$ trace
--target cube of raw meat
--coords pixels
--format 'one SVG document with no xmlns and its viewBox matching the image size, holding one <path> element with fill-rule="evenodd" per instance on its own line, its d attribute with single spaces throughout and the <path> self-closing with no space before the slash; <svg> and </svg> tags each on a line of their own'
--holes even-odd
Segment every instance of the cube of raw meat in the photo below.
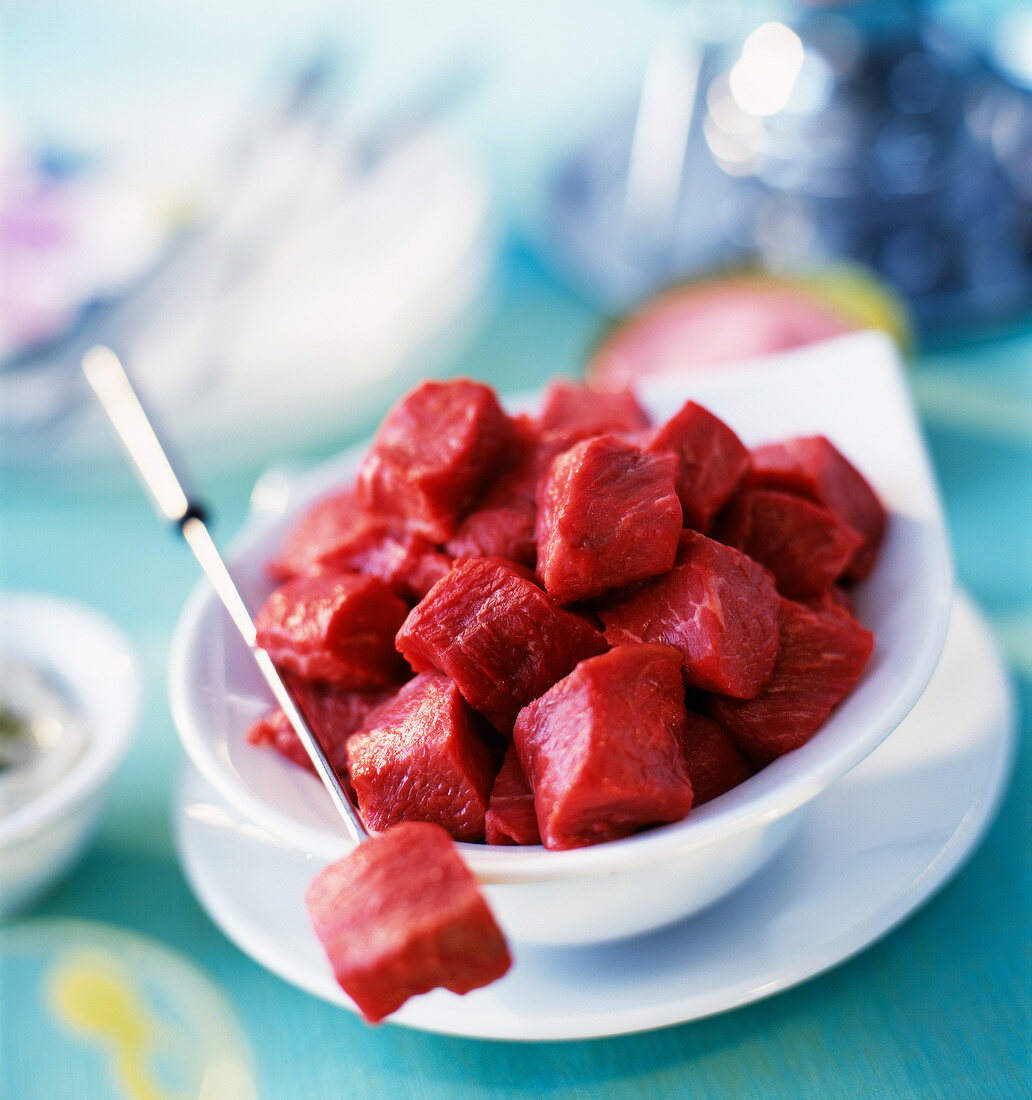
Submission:
<svg viewBox="0 0 1032 1100">
<path fill-rule="evenodd" d="M 680 410 L 654 432 L 649 442 L 649 448 L 658 453 L 669 451 L 677 457 L 676 490 L 682 506 L 685 526 L 706 533 L 713 519 L 741 484 L 749 469 L 750 459 L 748 450 L 731 428 L 706 409 L 689 400 Z"/>
<path fill-rule="evenodd" d="M 341 778 L 346 778 L 347 761 L 345 748 L 349 737 L 360 728 L 368 715 L 395 693 L 395 687 L 365 691 L 350 691 L 326 685 L 296 681 L 290 684 L 295 699 L 333 768 Z M 285 712 L 277 707 L 252 726 L 247 734 L 248 741 L 254 745 L 271 747 L 292 762 L 315 772 L 309 757 Z"/>
<path fill-rule="evenodd" d="M 693 531 L 684 531 L 675 565 L 668 573 L 647 582 L 620 601 L 597 611 L 605 625 L 605 637 L 611 646 L 655 642 L 673 646 L 681 652 L 686 684 L 747 699 L 760 694 L 770 677 L 778 647 L 778 598 L 772 575 L 765 568 L 737 550 Z"/>
<path fill-rule="evenodd" d="M 650 427 L 650 417 L 629 388 L 614 390 L 600 390 L 568 379 L 556 379 L 547 386 L 537 424 L 543 434 L 559 434 L 570 443 L 577 440 L 608 433 L 634 433 Z"/>
<path fill-rule="evenodd" d="M 693 793 L 682 752 L 685 722 L 684 692 L 678 651 L 661 645 L 620 647 L 581 662 L 573 671 L 519 713 L 512 739 L 534 794 L 538 823 L 544 845 L 551 849 L 568 849 L 619 838 L 653 825 L 681 820 L 692 807 Z"/>
<path fill-rule="evenodd" d="M 474 557 L 504 557 L 534 569 L 537 552 L 535 525 L 539 484 L 556 456 L 568 448 L 572 441 L 557 433 L 539 433 L 535 425 L 524 418 L 517 421 L 519 440 L 515 458 L 491 483 L 473 511 L 465 517 L 454 536 L 446 543 L 445 550 L 455 558 Z"/>
<path fill-rule="evenodd" d="M 510 743 L 492 788 L 485 818 L 485 838 L 488 844 L 503 845 L 541 845 L 534 802 L 534 795 L 524 774 L 514 745 Z"/>
<path fill-rule="evenodd" d="M 851 591 L 838 585 L 833 585 L 829 590 L 819 596 L 806 600 L 799 601 L 813 610 L 828 613 L 842 613 L 851 618 L 856 618 L 855 606 Z"/>
<path fill-rule="evenodd" d="M 773 573 L 779 592 L 789 598 L 799 600 L 815 598 L 827 592 L 844 571 L 862 542 L 861 537 L 827 509 L 801 496 L 776 490 L 748 489 L 736 495 L 721 518 L 714 537 L 739 549 L 765 566 Z"/>
<path fill-rule="evenodd" d="M 394 647 L 394 638 L 409 608 L 378 578 L 359 574 L 329 573 L 298 577 L 274 590 L 256 617 L 257 639 L 281 672 L 351 690 L 367 690 L 401 682 L 406 672 Z"/>
<path fill-rule="evenodd" d="M 451 560 L 423 536 L 401 527 L 398 521 L 371 513 L 360 503 L 355 489 L 349 488 L 328 494 L 313 504 L 289 533 L 278 555 L 269 565 L 270 574 L 280 581 L 315 572 L 359 572 L 378 577 L 402 598 L 418 600 L 451 568 Z"/>
<path fill-rule="evenodd" d="M 400 400 L 384 419 L 361 465 L 358 477 L 359 498 L 369 510 L 399 519 L 409 528 L 441 544 L 454 534 L 462 518 L 469 512 L 496 471 L 508 461 L 514 438 L 514 427 L 489 386 L 466 379 L 425 382 Z"/>
<path fill-rule="evenodd" d="M 260 747 L 269 747 L 275 750 L 285 759 L 314 773 L 314 769 L 306 751 L 283 710 L 277 707 L 254 722 L 248 730 L 246 736 L 248 743 Z M 338 745 L 321 735 L 319 741 L 328 757 L 331 751 L 338 752 Z M 341 774 L 336 763 L 333 769 Z"/>
<path fill-rule="evenodd" d="M 385 531 L 381 538 L 369 544 L 363 552 L 354 556 L 352 568 L 359 572 L 380 578 L 397 594 L 408 602 L 418 602 L 438 580 L 448 573 L 453 563 L 451 556 L 440 551 L 423 536 L 410 531 Z"/>
<path fill-rule="evenodd" d="M 515 569 L 495 559 L 478 558 L 462 560 L 413 609 L 397 634 L 397 647 L 417 672 L 436 667 L 451 677 L 470 706 L 486 716 L 498 730 L 508 736 L 519 709 L 546 690 L 585 657 L 605 651 L 605 639 L 583 619 L 557 606 L 542 590 Z"/>
<path fill-rule="evenodd" d="M 455 559 L 475 557 L 495 557 L 510 560 L 533 569 L 536 563 L 535 510 L 533 506 L 513 505 L 480 508 L 467 515 L 456 533 L 445 545 L 446 552 Z"/>
<path fill-rule="evenodd" d="M 463 994 L 502 978 L 512 963 L 507 943 L 477 885 L 446 832 L 437 825 L 409 821 L 368 839 L 344 858 L 327 866 L 310 884 L 306 899 L 313 927 L 331 963 L 336 980 L 371 1024 L 383 1020 L 411 997 L 441 987 Z"/>
<path fill-rule="evenodd" d="M 538 572 L 549 595 L 561 604 L 588 599 L 669 570 L 676 559 L 681 527 L 681 507 L 674 488 L 675 458 L 671 453 L 651 454 L 610 434 L 579 442 L 556 458 L 541 485 L 536 527 Z"/>
<path fill-rule="evenodd" d="M 753 774 L 752 769 L 733 741 L 714 719 L 688 710 L 683 748 L 686 763 L 694 794 L 693 808 L 699 806 L 715 798 L 738 785 Z"/>
<path fill-rule="evenodd" d="M 873 647 L 873 635 L 843 610 L 820 612 L 783 598 L 780 605 L 780 647 L 768 687 L 754 700 L 738 700 L 710 695 L 706 708 L 735 741 L 755 767 L 762 767 L 777 757 L 806 743 L 830 714 L 831 710 L 852 690 L 863 671 Z"/>
<path fill-rule="evenodd" d="M 348 739 L 346 750 L 348 772 L 364 823 L 370 830 L 381 831 L 403 820 L 434 822 L 443 827 L 455 840 L 476 841 L 483 840 L 485 815 L 499 758 L 485 739 L 484 720 L 470 708 L 447 675 L 434 671 L 419 674 L 367 718 L 362 728 Z"/>
<path fill-rule="evenodd" d="M 283 581 L 305 574 L 323 571 L 357 571 L 352 564 L 351 555 L 356 544 L 364 546 L 371 529 L 374 537 L 378 537 L 386 523 L 381 517 L 373 517 L 359 504 L 355 490 L 347 488 L 328 493 L 311 504 L 288 532 L 276 556 L 269 564 L 268 571 L 276 580 Z"/>
<path fill-rule="evenodd" d="M 514 439 L 507 464 L 496 472 L 477 504 L 477 508 L 528 507 L 533 511 L 536 506 L 537 486 L 542 473 L 559 449 L 564 446 L 563 441 L 543 438 L 534 420 L 522 414 L 513 419 Z"/>
<path fill-rule="evenodd" d="M 845 525 L 855 530 L 863 539 L 845 572 L 845 579 L 856 582 L 864 579 L 873 567 L 883 538 L 887 520 L 885 509 L 867 481 L 827 438 L 818 435 L 793 439 L 760 447 L 752 451 L 752 468 L 747 482 L 750 486 L 783 490 L 805 496 L 826 507 Z"/>
</svg>

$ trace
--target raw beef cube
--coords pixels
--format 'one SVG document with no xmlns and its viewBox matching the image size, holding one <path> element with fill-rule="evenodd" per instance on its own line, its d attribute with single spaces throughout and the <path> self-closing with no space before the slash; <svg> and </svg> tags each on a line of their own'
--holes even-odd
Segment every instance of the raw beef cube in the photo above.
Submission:
<svg viewBox="0 0 1032 1100">
<path fill-rule="evenodd" d="M 296 681 L 290 686 L 311 730 L 321 745 L 331 765 L 340 777 L 345 778 L 347 765 L 345 748 L 348 738 L 361 727 L 367 716 L 394 693 L 394 687 L 369 691 L 348 691 L 330 686 Z M 314 772 L 314 768 L 303 745 L 283 710 L 278 707 L 253 725 L 246 736 L 251 744 L 272 747 L 287 759 Z"/>
<path fill-rule="evenodd" d="M 539 454 L 537 435 L 529 436 L 525 430 L 520 439 L 520 447 L 514 460 L 493 481 L 474 510 L 463 519 L 454 535 L 445 545 L 445 550 L 456 559 L 472 557 L 502 557 L 533 568 L 536 561 L 536 545 L 534 532 L 537 488 L 543 466 L 551 455 Z"/>
<path fill-rule="evenodd" d="M 398 518 L 411 529 L 440 544 L 453 535 L 461 519 L 471 509 L 497 469 L 508 460 L 514 437 L 514 428 L 490 387 L 465 378 L 445 382 L 427 381 L 399 401 L 387 415 L 361 465 L 358 477 L 359 498 L 370 511 Z"/>
<path fill-rule="evenodd" d="M 686 721 L 679 652 L 663 645 L 619 647 L 581 662 L 574 671 L 521 711 L 514 728 L 513 741 L 534 794 L 538 823 L 544 845 L 551 849 L 570 849 L 625 836 L 650 826 L 682 819 L 692 807 L 693 793 L 682 752 Z"/>
<path fill-rule="evenodd" d="M 370 544 L 363 553 L 355 556 L 353 568 L 357 571 L 380 578 L 395 592 L 405 600 L 416 602 L 453 566 L 452 558 L 435 547 L 423 536 L 410 531 L 388 531 L 377 541 Z"/>
<path fill-rule="evenodd" d="M 850 591 L 834 584 L 824 593 L 819 596 L 806 600 L 800 601 L 813 610 L 825 613 L 841 613 L 850 618 L 856 618 L 854 603 Z"/>
<path fill-rule="evenodd" d="M 519 761 L 514 745 L 510 743 L 492 789 L 485 819 L 485 836 L 487 843 L 498 845 L 541 845 L 534 803 L 534 797 Z"/>
<path fill-rule="evenodd" d="M 507 736 L 519 710 L 571 670 L 583 658 L 602 652 L 608 647 L 600 634 L 581 618 L 558 607 L 542 590 L 514 569 L 497 560 L 479 558 L 460 561 L 410 613 L 397 635 L 397 647 L 417 672 L 435 667 L 452 677 L 465 699 Z"/>
<path fill-rule="evenodd" d="M 327 866 L 312 882 L 305 897 L 314 929 L 326 952 L 338 983 L 355 1003 L 366 1020 L 374 1024 L 398 1009 L 408 998 L 441 987 L 463 994 L 501 978 L 512 964 L 507 944 L 477 885 L 444 829 L 424 822 L 407 822 L 366 840 L 344 858 Z"/>
<path fill-rule="evenodd" d="M 363 547 L 371 534 L 378 538 L 385 525 L 382 518 L 370 516 L 359 503 L 354 489 L 349 488 L 328 493 L 309 506 L 288 533 L 276 557 L 269 565 L 269 572 L 276 579 L 282 581 L 304 574 L 323 571 L 356 571 L 352 563 L 351 556 L 356 545 Z"/>
<path fill-rule="evenodd" d="M 655 431 L 649 443 L 650 449 L 656 452 L 672 451 L 678 462 L 676 488 L 682 507 L 685 526 L 706 533 L 713 519 L 743 481 L 749 469 L 750 459 L 748 450 L 735 433 L 722 421 L 700 405 L 689 400 L 677 413 Z"/>
<path fill-rule="evenodd" d="M 407 606 L 377 577 L 342 573 L 301 576 L 280 586 L 270 596 L 256 617 L 257 639 L 281 671 L 306 679 L 335 685 L 344 689 L 365 690 L 390 685 L 404 679 L 404 666 L 395 650 L 394 637 L 407 612 Z"/>
<path fill-rule="evenodd" d="M 873 646 L 873 635 L 843 611 L 822 613 L 783 598 L 780 608 L 780 647 L 769 685 L 757 698 L 745 701 L 712 696 L 707 701 L 707 711 L 721 724 L 757 768 L 807 742 L 837 704 L 853 689 L 865 666 Z"/>
<path fill-rule="evenodd" d="M 419 599 L 451 567 L 451 560 L 423 536 L 407 530 L 381 516 L 371 514 L 362 506 L 354 489 L 346 489 L 325 496 L 309 508 L 289 534 L 278 556 L 270 565 L 270 574 L 279 580 L 316 572 L 359 572 L 378 577 L 405 599 Z"/>
<path fill-rule="evenodd" d="M 478 507 L 513 506 L 516 502 L 534 504 L 536 497 L 536 486 L 544 460 L 538 458 L 542 437 L 535 420 L 528 415 L 518 414 L 511 419 L 513 434 L 505 465 L 496 470 L 494 477 L 487 485 L 478 503 Z"/>
<path fill-rule="evenodd" d="M 674 488 L 675 458 L 670 454 L 651 454 L 614 436 L 600 436 L 578 443 L 555 459 L 541 487 L 537 520 L 538 572 L 549 595 L 561 604 L 588 599 L 669 570 L 676 559 L 681 527 L 681 507 Z"/>
<path fill-rule="evenodd" d="M 454 557 L 504 557 L 532 568 L 536 565 L 537 546 L 535 536 L 538 490 L 542 478 L 557 455 L 566 450 L 572 441 L 555 433 L 540 435 L 521 421 L 522 431 L 517 458 L 492 483 L 479 502 L 476 509 L 467 516 L 444 548 Z"/>
<path fill-rule="evenodd" d="M 455 840 L 476 841 L 484 838 L 484 816 L 499 761 L 483 737 L 482 718 L 470 709 L 450 679 L 439 672 L 425 672 L 402 687 L 395 696 L 367 717 L 364 727 L 349 739 L 346 748 L 348 772 L 364 823 L 370 830 L 381 831 L 402 820 L 427 821 L 441 825 Z"/>
<path fill-rule="evenodd" d="M 506 559 L 533 568 L 536 562 L 535 511 L 532 506 L 515 505 L 481 508 L 471 513 L 464 519 L 455 535 L 446 543 L 445 550 L 455 559 L 474 557 L 496 557 Z"/>
<path fill-rule="evenodd" d="M 694 794 L 693 806 L 702 805 L 738 785 L 754 773 L 733 741 L 716 721 L 703 715 L 688 711 L 684 744 L 684 754 Z"/>
<path fill-rule="evenodd" d="M 567 379 L 556 379 L 546 389 L 538 422 L 541 432 L 558 434 L 570 442 L 606 433 L 637 432 L 650 426 L 650 417 L 629 388 L 609 391 L 597 389 Z"/>
<path fill-rule="evenodd" d="M 855 530 L 863 541 L 855 553 L 845 573 L 846 580 L 860 581 L 870 573 L 882 541 L 887 520 L 885 510 L 868 482 L 828 439 L 822 436 L 797 438 L 756 448 L 752 453 L 752 468 L 747 484 L 757 487 L 781 489 L 808 497 L 830 510 L 845 525 Z"/>
<path fill-rule="evenodd" d="M 278 707 L 256 721 L 249 729 L 246 736 L 249 743 L 256 746 L 266 746 L 274 749 L 290 762 L 314 772 L 307 753 L 282 709 Z M 319 741 L 328 756 L 330 752 L 330 742 L 321 735 Z M 333 770 L 340 772 L 335 764 Z"/>
<path fill-rule="evenodd" d="M 360 501 L 354 486 L 330 492 L 309 505 L 287 534 L 277 556 L 269 565 L 269 573 L 279 581 L 310 573 L 328 571 L 363 571 L 357 562 L 386 535 L 402 531 L 400 524 L 368 511 Z"/>
<path fill-rule="evenodd" d="M 502 507 L 521 508 L 529 507 L 531 514 L 536 506 L 537 486 L 542 473 L 563 444 L 561 440 L 544 439 L 534 422 L 527 415 L 514 418 L 515 441 L 510 452 L 511 458 L 490 483 L 478 503 L 478 508 L 498 508 Z"/>
<path fill-rule="evenodd" d="M 618 603 L 599 609 L 607 641 L 613 646 L 657 641 L 677 648 L 682 654 L 686 684 L 741 698 L 752 698 L 761 692 L 770 677 L 778 647 L 778 597 L 771 573 L 746 555 L 694 531 L 684 531 L 675 567 L 668 573 L 646 583 Z"/>
<path fill-rule="evenodd" d="M 840 577 L 863 540 L 852 528 L 846 526 L 829 510 L 803 497 L 776 490 L 752 489 L 737 494 L 720 520 L 714 536 L 739 549 L 771 570 L 781 594 L 792 599 L 804 600 L 822 595 Z"/>
</svg>

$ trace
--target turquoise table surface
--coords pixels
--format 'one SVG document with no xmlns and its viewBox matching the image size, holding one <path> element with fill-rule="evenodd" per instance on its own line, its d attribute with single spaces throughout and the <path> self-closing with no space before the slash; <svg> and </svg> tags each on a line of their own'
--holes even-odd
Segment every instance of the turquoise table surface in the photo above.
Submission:
<svg viewBox="0 0 1032 1100">
<path fill-rule="evenodd" d="M 189 1095 L 287 1100 L 554 1097 L 589 1100 L 672 1098 L 920 1098 L 1018 1100 L 1032 1091 L 1032 328 L 961 346 L 918 352 L 908 367 L 911 387 L 943 494 L 959 583 L 984 613 L 1001 647 L 1017 706 L 1017 754 L 997 816 L 973 855 L 929 901 L 858 955 L 791 989 L 719 1015 L 617 1038 L 525 1043 L 447 1037 L 387 1024 L 371 1029 L 349 1012 L 312 997 L 265 970 L 228 940 L 194 898 L 176 855 L 172 822 L 175 782 L 185 759 L 169 711 L 165 679 L 171 632 L 199 572 L 187 549 L 156 522 L 139 488 L 116 455 L 92 468 L 0 468 L 0 589 L 44 592 L 77 600 L 112 618 L 129 636 L 140 659 L 145 697 L 136 742 L 119 773 L 98 834 L 84 859 L 26 915 L 0 928 L 0 1097 L 12 1100 L 167 1100 Z M 632 74 L 670 6 L 625 0 L 607 6 L 591 49 L 577 49 L 579 27 L 601 7 L 583 0 L 555 6 L 536 0 L 509 36 L 494 6 L 446 0 L 426 42 L 411 34 L 402 64 L 424 63 L 457 26 L 503 60 L 501 85 L 464 121 L 491 161 L 514 225 L 521 227 L 543 162 L 535 155 L 569 139 L 575 121 L 598 106 L 606 73 Z M 51 111 L 78 127 L 119 105 L 128 80 L 162 80 L 188 54 L 198 79 L 231 83 L 237 74 L 217 45 L 238 30 L 240 4 L 139 5 L 15 0 L 6 19 L 8 91 L 46 118 Z M 441 369 L 487 379 L 506 393 L 534 387 L 556 373 L 576 374 L 602 320 L 556 279 L 515 231 L 499 266 L 496 307 L 471 343 Z M 223 544 L 244 524 L 252 485 L 271 461 L 313 463 L 368 436 L 371 418 L 286 456 L 275 453 L 234 465 L 192 463 Z M 74 985 L 68 950 L 86 945 L 124 964 L 131 983 L 109 990 L 118 1043 L 80 1025 L 53 992 Z M 248 59 L 303 10 L 325 17 L 329 4 L 299 1 L 266 22 L 247 18 L 234 45 Z M 418 3 L 342 4 L 371 38 L 379 20 L 397 37 Z M 202 1093 L 186 1084 L 203 1054 L 215 1066 Z M 166 32 L 182 7 L 199 21 L 192 34 Z M 550 18 L 559 34 L 541 51 L 534 27 Z M 113 75 L 103 88 L 89 82 L 89 61 Z M 137 48 L 124 51 L 118 31 L 134 23 Z M 132 1055 L 148 1041 L 159 1054 L 145 1067 Z"/>
<path fill-rule="evenodd" d="M 182 760 L 164 689 L 170 631 L 197 575 L 190 553 L 155 522 L 135 483 L 116 461 L 98 471 L 7 471 L 3 480 L 3 588 L 49 591 L 85 602 L 120 623 L 138 649 L 145 683 L 145 705 L 137 742 L 120 774 L 98 838 L 83 862 L 23 920 L 3 928 L 1 1093 L 12 1098 L 175 1096 L 120 1087 L 109 1048 L 64 1023 L 47 1002 L 44 986 L 61 947 L 79 941 L 105 945 L 159 983 L 154 996 L 187 1031 L 201 1019 L 198 998 L 216 1003 L 229 1047 L 241 1052 L 260 1096 L 273 1098 L 562 1096 L 567 1097 L 1021 1097 L 1030 1095 L 1030 814 L 1032 679 L 1032 485 L 1032 333 L 954 351 L 920 355 L 911 367 L 913 388 L 944 494 L 960 582 L 985 612 L 1002 644 L 1020 704 L 1020 746 L 1010 788 L 982 845 L 946 887 L 884 938 L 839 967 L 776 996 L 714 1017 L 635 1035 L 573 1042 L 524 1044 L 437 1036 L 390 1025 L 371 1030 L 349 1013 L 313 998 L 265 971 L 226 939 L 195 901 L 176 859 L 170 821 L 173 781 Z M 516 248 L 504 270 L 499 311 L 453 369 L 494 380 L 502 389 L 535 384 L 554 372 L 574 372 L 599 320 Z M 217 533 L 226 540 L 242 522 L 257 466 L 198 477 L 214 507 Z M 160 982 L 180 966 L 191 972 L 193 985 Z M 325 443 L 304 458 L 314 461 L 334 448 Z"/>
</svg>

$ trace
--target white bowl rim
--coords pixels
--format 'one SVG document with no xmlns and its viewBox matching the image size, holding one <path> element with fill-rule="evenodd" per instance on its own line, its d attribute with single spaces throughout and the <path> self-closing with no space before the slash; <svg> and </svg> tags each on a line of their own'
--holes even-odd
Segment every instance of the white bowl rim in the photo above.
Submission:
<svg viewBox="0 0 1032 1100">
<path fill-rule="evenodd" d="M 539 846 L 503 846 L 463 843 L 457 845 L 467 863 L 483 883 L 546 881 L 611 872 L 648 862 L 675 858 L 688 849 L 701 849 L 743 831 L 774 822 L 799 808 L 866 757 L 910 712 L 934 671 L 945 642 L 953 591 L 952 562 L 937 489 L 926 455 L 922 454 L 931 528 L 927 564 L 934 579 L 928 600 L 929 623 L 904 682 L 864 730 L 833 751 L 820 736 L 779 759 L 719 799 L 696 808 L 686 819 L 602 844 L 555 852 Z M 173 634 L 168 677 L 172 713 L 186 751 L 203 776 L 237 808 L 280 839 L 328 861 L 341 857 L 352 846 L 342 826 L 340 835 L 291 819 L 237 781 L 225 768 L 193 716 L 187 673 L 191 643 L 203 618 L 218 601 L 203 580 L 193 590 Z M 887 381 L 896 386 L 911 418 L 913 414 L 895 347 L 883 333 L 867 332 L 838 338 L 770 358 L 792 363 L 808 364 L 832 345 L 848 342 L 883 356 Z M 332 475 L 350 467 L 368 445 L 364 443 L 320 465 L 300 479 L 304 501 L 335 484 Z M 271 524 L 261 519 L 246 526 L 230 547 L 230 561 L 246 547 L 256 545 Z M 766 376 L 771 370 L 769 360 L 713 372 L 727 378 L 732 370 L 747 377 L 755 367 Z M 505 404 L 519 408 L 518 399 Z"/>
<path fill-rule="evenodd" d="M 25 591 L 4 591 L 0 593 L 0 644 L 11 656 L 35 662 L 56 675 L 73 694 L 90 729 L 82 755 L 51 786 L 0 818 L 0 844 L 6 846 L 23 840 L 73 810 L 110 779 L 133 743 L 142 700 L 138 658 L 125 633 L 101 613 L 77 601 L 49 594 Z M 68 646 L 68 635 L 89 640 L 88 664 L 82 664 L 83 653 Z M 115 671 L 114 675 L 99 677 L 89 675 L 99 664 Z M 26 647 L 24 637 L 30 633 L 45 635 L 45 640 Z M 54 626 L 46 631 L 44 623 Z"/>
</svg>

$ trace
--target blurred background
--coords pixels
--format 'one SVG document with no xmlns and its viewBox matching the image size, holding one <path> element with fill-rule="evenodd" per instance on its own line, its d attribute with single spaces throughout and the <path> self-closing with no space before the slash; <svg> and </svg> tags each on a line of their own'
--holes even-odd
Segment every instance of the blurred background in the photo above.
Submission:
<svg viewBox="0 0 1032 1100">
<path fill-rule="evenodd" d="M 870 323 L 891 329 L 910 351 L 998 337 L 1023 326 L 1032 311 L 1032 11 L 1004 0 L 806 3 L 627 1 L 522 4 L 518 17 L 505 5 L 389 3 L 217 3 L 13 1 L 4 14 L 0 324 L 0 417 L 4 463 L 75 460 L 95 454 L 74 375 L 82 349 L 101 339 L 118 345 L 154 402 L 191 444 L 208 443 L 213 462 L 252 461 L 347 435 L 419 373 L 451 371 L 487 326 L 520 316 L 521 296 L 539 289 L 554 299 L 525 336 L 523 365 L 485 364 L 493 381 L 524 385 L 582 367 L 601 322 L 623 316 L 669 285 L 761 267 L 765 285 L 736 283 L 677 307 L 668 334 L 674 360 L 735 358 Z"/>
</svg>

